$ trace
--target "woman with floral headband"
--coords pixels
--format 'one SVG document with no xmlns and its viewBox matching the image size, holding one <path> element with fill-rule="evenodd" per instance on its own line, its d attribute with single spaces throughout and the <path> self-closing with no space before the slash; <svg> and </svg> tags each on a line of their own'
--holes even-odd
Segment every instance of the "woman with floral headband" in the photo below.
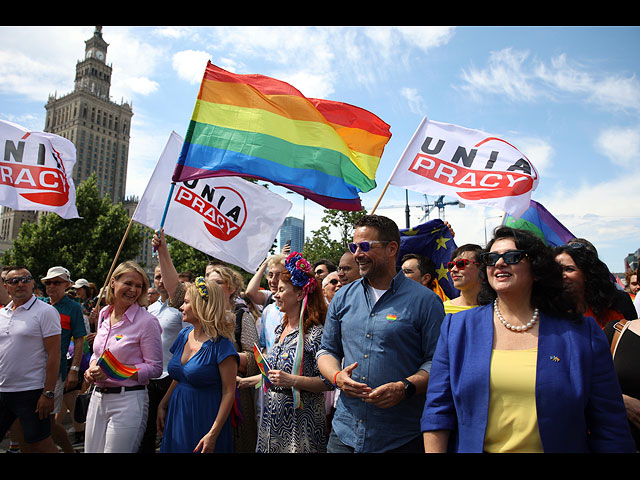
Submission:
<svg viewBox="0 0 640 480">
<path fill-rule="evenodd" d="M 161 453 L 180 453 L 199 452 L 233 453 L 233 440 L 230 413 L 235 397 L 235 384 L 238 365 L 238 355 L 233 344 L 234 321 L 226 310 L 224 294 L 219 286 L 213 281 L 205 282 L 204 277 L 198 277 L 193 284 L 188 284 L 181 309 L 184 321 L 192 325 L 182 330 L 171 348 L 173 355 L 168 365 L 168 372 L 173 380 L 171 386 L 159 405 L 157 418 L 158 430 L 163 432 Z"/>
<path fill-rule="evenodd" d="M 293 252 L 286 259 L 286 272 L 281 273 L 275 299 L 280 310 L 284 313 L 283 322 L 276 329 L 276 340 L 266 359 L 268 366 L 267 377 L 264 381 L 266 388 L 263 413 L 259 429 L 257 453 L 326 453 L 326 416 L 324 392 L 332 388 L 331 384 L 320 376 L 315 357 L 320 344 L 327 308 L 321 289 L 313 275 L 311 264 L 297 252 Z"/>
</svg>

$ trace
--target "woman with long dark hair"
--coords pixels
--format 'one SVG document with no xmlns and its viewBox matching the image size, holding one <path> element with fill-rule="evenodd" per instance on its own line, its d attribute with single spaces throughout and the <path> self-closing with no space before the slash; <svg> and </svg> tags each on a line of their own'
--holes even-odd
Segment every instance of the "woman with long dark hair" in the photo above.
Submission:
<svg viewBox="0 0 640 480">
<path fill-rule="evenodd" d="M 574 239 L 567 244 L 554 248 L 555 258 L 562 268 L 564 289 L 573 297 L 576 304 L 576 312 L 582 315 L 594 317 L 602 329 L 611 321 L 627 318 L 632 319 L 637 317 L 627 294 L 617 288 L 613 282 L 608 267 L 599 258 L 594 248 L 586 241 L 579 239 Z M 627 306 L 622 305 L 620 300 L 626 300 Z"/>
<path fill-rule="evenodd" d="M 553 252 L 533 233 L 502 226 L 498 228 L 481 256 L 482 266 L 480 279 L 483 285 L 479 300 L 482 306 L 445 317 L 431 369 L 425 406 L 421 423 L 426 452 L 457 451 L 464 452 L 632 452 L 634 448 L 625 416 L 624 407 L 606 339 L 596 323 L 575 313 L 574 302 L 563 290 L 560 267 L 554 260 Z"/>
</svg>

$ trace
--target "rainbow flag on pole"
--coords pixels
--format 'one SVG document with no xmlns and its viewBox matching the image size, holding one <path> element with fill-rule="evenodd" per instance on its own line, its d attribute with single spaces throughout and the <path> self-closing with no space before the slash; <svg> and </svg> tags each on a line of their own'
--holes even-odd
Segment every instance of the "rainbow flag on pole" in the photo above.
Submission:
<svg viewBox="0 0 640 480">
<path fill-rule="evenodd" d="M 253 348 L 255 359 L 258 367 L 262 374 L 262 382 L 261 384 L 265 390 L 265 392 L 271 382 L 268 377 L 269 366 L 266 360 L 265 360 L 256 344 L 254 342 Z M 256 389 L 257 388 L 260 384 L 256 385 Z"/>
<path fill-rule="evenodd" d="M 531 231 L 538 236 L 550 247 L 554 247 L 566 244 L 575 237 L 564 225 L 560 222 L 541 204 L 531 199 L 529 209 L 522 214 L 522 216 L 517 219 L 510 215 L 505 215 L 503 219 L 503 224 L 510 227 L 520 229 Z"/>
<path fill-rule="evenodd" d="M 116 358 L 109 350 L 105 350 L 101 356 L 97 359 L 97 364 L 105 373 L 109 378 L 116 380 L 125 380 L 131 377 L 131 376 L 140 369 L 129 367 L 120 363 Z"/>
<path fill-rule="evenodd" d="M 261 75 L 242 75 L 230 73 L 208 62 L 181 153 L 172 178 L 174 182 L 219 176 L 240 176 L 261 179 L 286 187 L 327 208 L 354 211 L 362 209 L 358 192 L 367 192 L 376 187 L 375 176 L 384 148 L 391 136 L 388 125 L 372 113 L 345 103 L 309 98 L 287 83 Z"/>
</svg>

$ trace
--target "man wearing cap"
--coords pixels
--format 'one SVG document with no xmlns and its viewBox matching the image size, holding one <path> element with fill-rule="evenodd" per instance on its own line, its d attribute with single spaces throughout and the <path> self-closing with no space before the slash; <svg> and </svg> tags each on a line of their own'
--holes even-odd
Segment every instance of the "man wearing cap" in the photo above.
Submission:
<svg viewBox="0 0 640 480">
<path fill-rule="evenodd" d="M 40 280 L 45 286 L 48 302 L 59 312 L 61 329 L 61 359 L 58 380 L 56 384 L 54 414 L 61 410 L 64 392 L 73 390 L 81 380 L 79 374 L 83 351 L 84 341 L 86 330 L 81 304 L 72 300 L 65 292 L 72 284 L 69 271 L 65 267 L 57 266 L 49 269 L 46 276 Z M 58 425 L 51 422 L 54 429 L 54 440 L 66 451 L 74 452 L 65 430 L 65 435 L 58 434 Z M 67 361 L 67 355 L 72 336 L 74 340 L 73 356 L 70 367 Z"/>
<path fill-rule="evenodd" d="M 21 428 L 28 452 L 59 452 L 51 437 L 51 415 L 54 405 L 54 390 L 60 366 L 60 317 L 54 308 L 39 300 L 33 295 L 34 283 L 30 273 L 25 267 L 13 267 L 7 270 L 4 280 L 5 286 L 12 299 L 6 306 L 0 309 L 0 438 L 3 438 L 16 419 L 20 421 Z"/>
</svg>

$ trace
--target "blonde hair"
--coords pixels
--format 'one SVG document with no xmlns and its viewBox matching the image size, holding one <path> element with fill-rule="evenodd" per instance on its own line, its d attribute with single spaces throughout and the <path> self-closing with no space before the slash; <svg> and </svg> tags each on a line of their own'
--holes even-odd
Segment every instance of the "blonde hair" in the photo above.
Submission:
<svg viewBox="0 0 640 480">
<path fill-rule="evenodd" d="M 280 264 L 285 267 L 285 261 L 287 257 L 286 255 L 282 254 L 277 254 L 270 257 L 267 263 L 267 271 L 275 265 Z"/>
<path fill-rule="evenodd" d="M 228 267 L 221 265 L 216 265 L 210 269 L 210 273 L 218 273 L 225 283 L 227 287 L 231 290 L 230 299 L 231 304 L 239 296 L 243 287 L 244 283 L 242 276 L 234 270 Z"/>
<path fill-rule="evenodd" d="M 194 283 L 187 284 L 186 290 L 189 294 L 191 306 L 194 314 L 200 322 L 203 330 L 207 335 L 215 339 L 219 336 L 226 337 L 233 340 L 235 326 L 235 322 L 230 313 L 226 309 L 226 303 L 221 287 L 214 281 L 201 279 L 205 283 L 199 287 Z"/>
<path fill-rule="evenodd" d="M 118 280 L 123 275 L 129 273 L 136 273 L 140 275 L 143 285 L 141 292 L 137 299 L 137 304 L 143 307 L 147 306 L 147 296 L 143 293 L 146 293 L 149 287 L 149 280 L 143 269 L 134 261 L 125 261 L 117 266 L 112 275 L 111 279 Z M 114 291 L 110 281 L 106 292 L 105 301 L 107 305 L 113 305 L 115 300 Z"/>
</svg>

